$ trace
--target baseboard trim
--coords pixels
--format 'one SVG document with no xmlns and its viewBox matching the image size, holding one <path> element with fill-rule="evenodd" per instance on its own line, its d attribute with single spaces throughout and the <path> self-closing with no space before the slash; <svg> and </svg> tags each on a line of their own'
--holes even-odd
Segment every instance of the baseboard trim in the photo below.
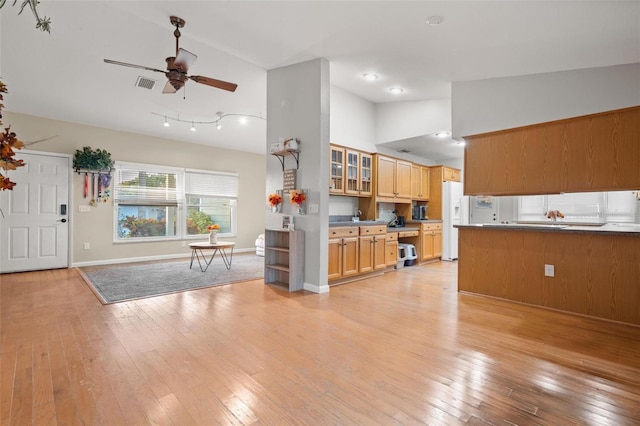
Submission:
<svg viewBox="0 0 640 426">
<path fill-rule="evenodd" d="M 330 291 L 328 285 L 324 285 L 320 286 L 315 284 L 307 283 L 305 282 L 303 285 L 303 289 L 315 293 L 320 294 L 327 293 Z"/>
<path fill-rule="evenodd" d="M 161 255 L 137 257 L 123 258 L 109 259 L 92 261 L 78 262 L 73 262 L 70 267 L 75 267 L 98 266 L 105 265 L 151 261 L 175 259 L 188 258 L 192 257 L 189 251 L 188 253 Z M 234 254 L 238 253 L 255 252 L 255 249 L 248 248 L 246 249 L 234 249 Z"/>
</svg>

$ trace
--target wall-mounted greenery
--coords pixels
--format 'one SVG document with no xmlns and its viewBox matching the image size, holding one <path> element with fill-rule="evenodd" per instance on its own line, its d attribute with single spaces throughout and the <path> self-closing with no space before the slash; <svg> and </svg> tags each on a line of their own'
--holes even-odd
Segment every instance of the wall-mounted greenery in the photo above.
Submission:
<svg viewBox="0 0 640 426">
<path fill-rule="evenodd" d="M 73 160 L 73 166 L 76 171 L 110 171 L 114 164 L 113 160 L 111 158 L 111 154 L 105 150 L 99 150 L 101 149 L 94 150 L 89 147 L 83 147 L 83 150 L 76 150 Z"/>
</svg>

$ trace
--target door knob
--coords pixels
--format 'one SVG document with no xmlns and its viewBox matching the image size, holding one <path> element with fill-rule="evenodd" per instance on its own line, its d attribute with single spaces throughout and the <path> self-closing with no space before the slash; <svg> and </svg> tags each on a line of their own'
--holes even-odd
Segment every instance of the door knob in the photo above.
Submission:
<svg viewBox="0 0 640 426">
<path fill-rule="evenodd" d="M 58 222 L 66 223 L 67 221 L 67 219 L 65 218 L 58 220 Z"/>
</svg>

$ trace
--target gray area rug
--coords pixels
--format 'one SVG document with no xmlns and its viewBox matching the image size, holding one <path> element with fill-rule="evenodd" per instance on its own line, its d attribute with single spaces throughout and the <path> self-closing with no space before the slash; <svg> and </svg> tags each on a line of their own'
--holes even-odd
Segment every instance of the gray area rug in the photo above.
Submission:
<svg viewBox="0 0 640 426">
<path fill-rule="evenodd" d="M 85 280 L 92 288 L 103 304 L 108 304 L 196 289 L 264 278 L 264 258 L 253 254 L 233 255 L 231 269 L 227 270 L 221 258 L 217 254 L 206 272 L 202 272 L 195 259 L 193 269 L 189 268 L 190 258 L 157 262 L 150 262 L 79 268 L 81 274 Z"/>
</svg>

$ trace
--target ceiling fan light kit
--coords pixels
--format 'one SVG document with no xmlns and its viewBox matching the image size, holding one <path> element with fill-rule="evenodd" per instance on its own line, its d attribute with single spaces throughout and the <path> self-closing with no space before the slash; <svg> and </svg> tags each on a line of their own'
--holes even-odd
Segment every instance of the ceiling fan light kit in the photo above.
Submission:
<svg viewBox="0 0 640 426">
<path fill-rule="evenodd" d="M 167 66 L 166 71 L 154 68 L 106 59 L 103 61 L 110 64 L 142 69 L 155 72 L 163 73 L 168 80 L 162 92 L 163 93 L 175 93 L 182 88 L 189 79 L 197 83 L 232 92 L 236 90 L 237 84 L 204 76 L 192 75 L 187 75 L 189 69 L 197 59 L 196 55 L 184 49 L 179 47 L 179 39 L 181 34 L 179 29 L 184 27 L 185 21 L 179 17 L 171 16 L 170 19 L 171 24 L 176 27 L 174 34 L 176 41 L 176 51 L 175 56 L 165 58 Z"/>
</svg>

